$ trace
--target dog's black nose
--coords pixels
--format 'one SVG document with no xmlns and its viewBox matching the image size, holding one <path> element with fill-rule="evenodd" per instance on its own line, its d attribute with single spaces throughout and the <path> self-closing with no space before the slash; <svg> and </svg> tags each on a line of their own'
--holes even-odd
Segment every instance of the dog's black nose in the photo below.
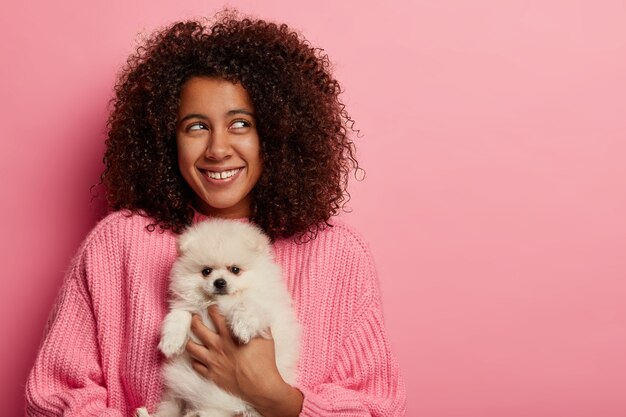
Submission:
<svg viewBox="0 0 626 417">
<path fill-rule="evenodd" d="M 215 280 L 213 284 L 214 284 L 215 288 L 216 288 L 219 290 L 221 290 L 225 288 L 227 284 L 226 280 L 222 278 L 219 278 Z"/>
</svg>

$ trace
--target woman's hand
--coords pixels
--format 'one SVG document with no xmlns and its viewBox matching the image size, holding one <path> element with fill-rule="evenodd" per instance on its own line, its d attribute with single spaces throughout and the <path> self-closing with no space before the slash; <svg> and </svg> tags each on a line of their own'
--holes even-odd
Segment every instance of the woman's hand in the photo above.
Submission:
<svg viewBox="0 0 626 417">
<path fill-rule="evenodd" d="M 186 349 L 192 357 L 194 369 L 204 377 L 211 380 L 223 389 L 243 399 L 265 417 L 281 416 L 297 416 L 301 411 L 303 399 L 302 393 L 285 382 L 280 375 L 276 366 L 273 340 L 258 337 L 243 345 L 234 340 L 224 319 L 213 304 L 209 309 L 209 314 L 218 332 L 213 332 L 204 325 L 198 315 L 192 319 L 191 328 L 202 344 L 195 343 L 191 339 L 187 344 Z"/>
</svg>

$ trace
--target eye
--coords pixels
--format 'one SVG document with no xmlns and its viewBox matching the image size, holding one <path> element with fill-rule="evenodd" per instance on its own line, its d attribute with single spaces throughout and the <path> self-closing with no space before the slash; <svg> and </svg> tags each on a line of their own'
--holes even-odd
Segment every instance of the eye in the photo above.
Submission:
<svg viewBox="0 0 626 417">
<path fill-rule="evenodd" d="M 201 272 L 204 277 L 205 277 L 209 276 L 212 271 L 212 268 L 208 267 L 205 267 Z"/>
<path fill-rule="evenodd" d="M 238 129 L 246 128 L 251 126 L 251 125 L 248 121 L 244 120 L 236 120 L 231 124 L 231 128 Z"/>
<path fill-rule="evenodd" d="M 207 129 L 207 127 L 204 123 L 200 122 L 195 122 L 189 125 L 188 125 L 186 130 L 191 132 L 192 131 L 197 131 L 205 129 Z"/>
<path fill-rule="evenodd" d="M 236 275 L 238 275 L 241 271 L 242 270 L 238 267 L 236 266 L 232 266 L 230 267 L 229 268 L 230 272 Z"/>
</svg>

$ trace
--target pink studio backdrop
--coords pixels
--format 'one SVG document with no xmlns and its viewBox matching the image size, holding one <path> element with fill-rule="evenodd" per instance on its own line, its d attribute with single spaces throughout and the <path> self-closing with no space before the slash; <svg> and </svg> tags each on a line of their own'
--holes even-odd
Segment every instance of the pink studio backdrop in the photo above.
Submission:
<svg viewBox="0 0 626 417">
<path fill-rule="evenodd" d="M 356 140 L 366 179 L 352 184 L 351 214 L 345 216 L 370 242 L 379 270 L 388 330 L 408 387 L 408 416 L 449 417 L 533 416 L 610 417 L 626 416 L 626 160 L 626 6 L 623 1 L 523 0 L 339 2 L 233 1 L 229 4 L 262 17 L 288 22 L 329 53 L 345 88 L 345 100 L 363 136 Z M 3 285 L 0 294 L 2 416 L 22 415 L 23 385 L 67 264 L 83 237 L 103 213 L 102 202 L 91 200 L 89 189 L 100 174 L 104 123 L 115 74 L 131 50 L 138 34 L 179 18 L 208 15 L 223 5 L 213 1 L 8 2 L 0 15 L 2 151 L 0 155 Z"/>
</svg>

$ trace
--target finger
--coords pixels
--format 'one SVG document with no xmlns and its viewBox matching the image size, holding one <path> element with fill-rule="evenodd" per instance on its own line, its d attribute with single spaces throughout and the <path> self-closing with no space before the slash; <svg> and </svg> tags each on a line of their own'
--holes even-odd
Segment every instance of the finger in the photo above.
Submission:
<svg viewBox="0 0 626 417">
<path fill-rule="evenodd" d="M 197 361 L 193 360 L 195 361 L 192 361 L 192 368 L 202 376 L 208 379 L 210 379 L 210 371 L 208 367 L 204 364 L 201 362 Z"/>
<path fill-rule="evenodd" d="M 271 328 L 267 327 L 268 328 L 263 329 L 259 332 L 259 336 L 265 339 L 269 339 L 268 340 L 272 339 L 272 337 Z"/>
<path fill-rule="evenodd" d="M 209 306 L 208 313 L 215 326 L 217 330 L 217 333 L 223 336 L 228 336 L 228 338 L 232 340 L 232 337 L 230 333 L 230 330 L 227 325 L 225 319 L 218 310 L 218 309 L 216 304 Z"/>
<path fill-rule="evenodd" d="M 185 349 L 191 356 L 194 360 L 199 361 L 204 363 L 208 363 L 209 359 L 208 357 L 209 351 L 205 346 L 197 343 L 191 340 L 189 340 L 186 345 Z"/>
<path fill-rule="evenodd" d="M 220 340 L 219 335 L 215 333 L 205 326 L 201 318 L 197 315 L 192 316 L 191 329 L 194 335 L 207 347 L 211 347 L 215 348 L 219 344 Z"/>
</svg>

